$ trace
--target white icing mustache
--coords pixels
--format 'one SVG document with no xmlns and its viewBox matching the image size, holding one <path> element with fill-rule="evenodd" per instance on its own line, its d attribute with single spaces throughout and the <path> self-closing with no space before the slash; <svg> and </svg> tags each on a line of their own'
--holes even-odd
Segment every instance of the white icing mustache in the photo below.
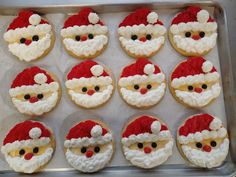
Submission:
<svg viewBox="0 0 236 177">
<path fill-rule="evenodd" d="M 75 41 L 74 39 L 70 38 L 64 38 L 63 41 L 64 46 L 65 44 L 66 49 L 70 51 L 79 56 L 82 55 L 86 56 L 93 55 L 97 52 L 102 50 L 107 43 L 108 41 L 108 37 L 105 35 L 97 35 L 92 39 L 91 39 L 84 41 Z"/>
<path fill-rule="evenodd" d="M 229 146 L 229 142 L 228 138 L 225 138 L 223 142 L 218 149 L 213 149 L 209 152 L 204 152 L 200 150 L 196 149 L 194 149 L 186 145 L 182 145 L 181 147 L 183 151 L 183 152 L 188 159 L 189 161 L 198 166 L 207 168 L 211 168 L 219 166 L 225 159 L 228 153 Z"/>
</svg>

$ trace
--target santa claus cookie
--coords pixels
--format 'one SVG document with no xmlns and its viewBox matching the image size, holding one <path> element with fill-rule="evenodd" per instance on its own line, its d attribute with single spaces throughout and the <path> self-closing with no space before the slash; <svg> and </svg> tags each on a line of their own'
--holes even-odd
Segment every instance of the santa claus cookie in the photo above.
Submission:
<svg viewBox="0 0 236 177">
<path fill-rule="evenodd" d="M 28 120 L 17 124 L 9 131 L 4 140 L 1 149 L 1 151 L 4 155 L 7 162 L 12 169 L 17 172 L 32 173 L 38 171 L 49 162 L 52 157 L 55 147 L 55 145 L 53 133 L 50 128 L 49 128 L 41 122 L 33 121 Z"/>
<path fill-rule="evenodd" d="M 123 151 L 126 158 L 132 164 L 141 168 L 152 168 L 162 164 L 168 159 L 168 157 L 172 155 L 172 150 L 174 142 L 171 133 L 166 125 L 161 120 L 154 117 L 150 116 L 143 115 L 133 120 L 126 125 L 123 131 L 121 140 L 122 146 Z"/>
<path fill-rule="evenodd" d="M 169 32 L 169 38 L 172 45 L 177 51 L 183 55 L 188 56 L 200 56 L 204 55 L 210 51 L 216 44 L 217 34 L 217 24 L 214 19 L 210 17 L 209 13 L 205 10 L 203 10 L 199 7 L 198 7 L 193 6 L 189 7 L 184 11 L 177 14 L 172 21 L 171 24 Z"/>
<path fill-rule="evenodd" d="M 114 83 L 112 75 L 110 71 L 103 65 L 99 64 L 96 62 L 91 60 L 87 60 L 73 67 L 71 70 L 67 75 L 67 79 L 65 83 L 68 93 L 72 100 L 74 102 L 79 106 L 86 108 L 94 108 L 100 106 L 105 103 L 111 98 L 114 88 Z"/>
<path fill-rule="evenodd" d="M 142 58 L 137 60 L 136 61 L 136 62 L 130 65 L 125 67 L 122 72 L 118 83 L 120 93 L 122 97 L 128 104 L 139 108 L 143 107 L 148 107 L 152 106 L 156 104 L 161 100 L 165 93 L 166 87 L 165 75 L 163 73 L 160 68 L 152 63 L 147 59 Z"/>
<path fill-rule="evenodd" d="M 205 168 L 211 168 L 215 167 L 220 166 L 225 159 L 228 153 L 229 147 L 229 141 L 227 133 L 227 130 L 223 127 L 222 122 L 219 118 L 212 116 L 208 114 L 197 114 L 199 115 L 194 115 L 190 117 L 179 127 L 177 135 L 177 144 L 180 151 L 184 158 L 185 158 L 193 165 Z"/>
<path fill-rule="evenodd" d="M 18 74 L 12 83 L 9 93 L 12 101 L 14 105 L 18 110 L 20 112 L 24 114 L 32 116 L 36 116 L 41 115 L 50 111 L 55 107 L 60 98 L 61 93 L 59 84 L 55 76 L 47 71 L 35 66 L 36 67 L 31 67 L 24 70 Z"/>
<path fill-rule="evenodd" d="M 107 126 L 103 123 L 98 121 L 92 120 L 85 120 L 72 127 L 67 135 L 64 143 L 66 159 L 71 166 L 78 170 L 86 173 L 90 173 L 95 172 L 102 169 L 111 161 L 113 154 L 115 150 L 113 137 L 111 132 Z"/>
<path fill-rule="evenodd" d="M 77 58 L 83 59 L 90 58 L 94 58 L 102 53 L 102 52 L 106 47 L 108 43 L 108 29 L 106 25 L 101 21 L 99 17 L 93 10 L 89 8 L 86 8 L 81 10 L 78 14 L 70 16 L 65 22 L 62 30 L 61 31 L 62 41 L 65 48 L 69 54 Z"/>
<path fill-rule="evenodd" d="M 158 52 L 160 48 L 164 45 L 165 39 L 164 35 L 166 32 L 166 28 L 164 27 L 162 22 L 158 19 L 158 15 L 157 13 L 145 8 L 141 8 L 143 9 L 139 9 L 132 13 L 127 16 L 119 25 L 118 33 L 119 35 L 119 39 L 122 47 L 127 53 L 129 55 L 135 58 L 144 57 L 148 57 L 152 56 Z"/>
<path fill-rule="evenodd" d="M 170 88 L 172 94 L 176 99 L 179 102 L 185 105 L 198 108 L 203 107 L 209 104 L 213 100 L 217 98 L 220 94 L 221 90 L 220 81 L 220 75 L 216 69 L 210 61 L 206 61 L 203 57 L 191 57 L 177 65 L 171 75 Z"/>
<path fill-rule="evenodd" d="M 50 51 L 53 46 L 54 42 L 54 36 L 52 26 L 47 21 L 37 14 L 36 14 L 31 11 L 23 11 L 19 13 L 19 14 L 11 23 L 7 29 L 7 32 L 4 33 L 4 40 L 9 43 L 8 44 L 9 51 L 14 55 L 20 59 L 18 60 L 29 62 L 37 59 L 44 56 Z"/>
</svg>

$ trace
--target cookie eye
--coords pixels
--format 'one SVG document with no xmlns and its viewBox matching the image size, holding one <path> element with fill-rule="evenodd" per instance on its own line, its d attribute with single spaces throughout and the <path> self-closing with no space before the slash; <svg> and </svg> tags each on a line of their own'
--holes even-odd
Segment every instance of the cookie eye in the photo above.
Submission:
<svg viewBox="0 0 236 177">
<path fill-rule="evenodd" d="M 193 90 L 193 86 L 189 85 L 191 86 L 188 86 L 188 90 L 191 91 Z"/>
<path fill-rule="evenodd" d="M 149 89 L 153 88 L 152 87 L 151 83 L 150 85 L 149 83 L 146 88 Z"/>
<path fill-rule="evenodd" d="M 154 148 L 158 147 L 156 146 L 158 145 L 154 142 L 150 145 Z"/>
<path fill-rule="evenodd" d="M 134 89 L 137 90 L 139 89 L 139 85 L 134 85 Z"/>
<path fill-rule="evenodd" d="M 202 148 L 202 143 L 198 142 L 196 144 L 197 149 L 198 148 Z"/>
<path fill-rule="evenodd" d="M 191 37 L 191 32 L 185 32 L 185 37 Z"/>
<path fill-rule="evenodd" d="M 94 90 L 95 88 L 95 92 L 96 90 L 97 92 L 101 89 L 100 88 L 99 86 L 95 86 Z"/>
<path fill-rule="evenodd" d="M 100 151 L 100 147 L 96 146 L 94 149 L 94 152 L 98 153 Z"/>
<path fill-rule="evenodd" d="M 86 92 L 87 90 L 86 86 L 85 88 L 84 86 L 82 89 L 82 92 Z"/>
<path fill-rule="evenodd" d="M 205 35 L 205 32 L 201 31 L 200 33 L 199 31 L 199 35 L 202 39 Z"/>
<path fill-rule="evenodd" d="M 88 33 L 88 37 L 89 39 L 93 39 L 94 37 L 94 35 L 90 33 L 89 35 Z"/>
<path fill-rule="evenodd" d="M 147 34 L 146 37 L 147 40 L 151 40 L 152 36 L 149 34 Z"/>
<path fill-rule="evenodd" d="M 86 147 L 82 147 L 81 149 L 81 153 L 85 153 L 87 151 Z"/>
<path fill-rule="evenodd" d="M 136 35 L 132 35 L 131 38 L 133 40 L 135 40 L 139 37 Z"/>
<path fill-rule="evenodd" d="M 39 40 L 39 36 L 38 35 L 34 35 L 32 38 L 32 41 L 38 41 Z"/>
<path fill-rule="evenodd" d="M 37 97 L 39 99 L 41 99 L 45 96 L 42 94 L 38 94 Z"/>
<path fill-rule="evenodd" d="M 138 143 L 137 145 L 139 149 L 142 149 L 143 147 L 143 143 Z"/>
<path fill-rule="evenodd" d="M 25 43 L 26 39 L 25 38 L 21 38 L 20 41 L 20 43 Z"/>
<path fill-rule="evenodd" d="M 80 36 L 78 35 L 76 35 L 75 38 L 76 41 L 80 41 Z"/>
<path fill-rule="evenodd" d="M 207 89 L 207 85 L 205 84 L 203 84 L 202 87 L 203 89 Z"/>
<path fill-rule="evenodd" d="M 211 143 L 210 143 L 212 147 L 216 147 L 217 145 L 216 141 L 211 141 Z"/>
<path fill-rule="evenodd" d="M 24 94 L 24 99 L 27 100 L 29 100 L 31 96 L 29 95 L 31 94 L 26 94 L 25 96 Z"/>
<path fill-rule="evenodd" d="M 25 151 L 26 150 L 22 149 L 19 151 L 19 155 L 24 155 L 25 153 Z"/>
<path fill-rule="evenodd" d="M 39 148 L 38 147 L 34 147 L 33 152 L 34 153 L 38 153 L 39 152 Z"/>
</svg>

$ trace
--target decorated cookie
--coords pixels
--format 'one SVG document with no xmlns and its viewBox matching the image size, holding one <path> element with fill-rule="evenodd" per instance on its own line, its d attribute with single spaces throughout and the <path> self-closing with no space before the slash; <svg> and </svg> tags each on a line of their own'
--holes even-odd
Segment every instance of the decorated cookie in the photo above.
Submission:
<svg viewBox="0 0 236 177">
<path fill-rule="evenodd" d="M 164 95 L 165 94 L 166 86 L 165 76 L 161 70 L 157 65 L 155 65 L 148 60 L 143 58 L 136 60 L 136 62 L 130 65 L 125 67 L 122 72 L 118 83 L 120 93 L 122 97 L 128 104 L 139 108 L 144 107 L 149 107 L 154 105 L 158 103 Z"/>
<path fill-rule="evenodd" d="M 11 23 L 8 27 L 6 32 L 4 34 L 4 39 L 8 44 L 8 48 L 10 52 L 14 55 L 20 59 L 18 60 L 29 62 L 37 59 L 44 56 L 50 51 L 53 46 L 54 42 L 54 36 L 52 26 L 47 21 L 37 14 L 36 14 L 31 11 L 23 11 L 19 13 L 19 14 Z"/>
<path fill-rule="evenodd" d="M 152 56 L 158 52 L 160 48 L 164 45 L 165 39 L 164 34 L 166 33 L 166 29 L 163 25 L 163 23 L 159 20 L 158 15 L 157 13 L 145 8 L 143 8 L 135 11 L 128 15 L 119 25 L 118 33 L 119 35 L 119 40 L 123 49 L 125 50 L 127 54 L 135 58 L 144 57 L 148 57 Z"/>
<path fill-rule="evenodd" d="M 55 147 L 53 132 L 47 126 L 40 122 L 28 120 L 17 124 L 9 131 L 4 140 L 1 149 L 1 151 L 4 155 L 7 162 L 12 169 L 17 172 L 29 173 L 33 173 L 40 170 L 44 166 L 49 162 L 52 157 Z"/>
<path fill-rule="evenodd" d="M 191 107 L 195 107 L 199 108 L 207 105 L 213 100 L 219 96 L 221 91 L 220 80 L 220 75 L 216 69 L 210 61 L 206 61 L 203 57 L 191 57 L 177 65 L 171 75 L 170 89 L 172 94 L 176 99 L 179 102 L 183 104 Z"/>
<path fill-rule="evenodd" d="M 114 142 L 112 134 L 105 124 L 94 120 L 85 120 L 77 124 L 70 129 L 68 135 L 67 133 L 66 139 L 64 143 L 66 159 L 71 166 L 78 170 L 86 173 L 90 173 L 95 172 L 102 169 L 111 161 L 114 151 L 115 151 L 114 146 Z"/>
<path fill-rule="evenodd" d="M 60 99 L 61 93 L 59 84 L 56 78 L 52 74 L 47 71 L 35 66 L 36 67 L 31 67 L 24 70 L 18 74 L 12 83 L 9 93 L 12 101 L 14 105 L 18 110 L 20 112 L 27 115 L 34 116 L 42 115 L 52 110 Z"/>
<path fill-rule="evenodd" d="M 217 35 L 217 24 L 213 18 L 209 15 L 208 11 L 204 10 L 203 11 L 200 7 L 192 6 L 191 6 L 182 12 L 178 13 L 174 18 L 171 23 L 170 29 L 169 32 L 169 38 L 172 45 L 177 51 L 183 55 L 188 56 L 201 56 L 206 54 L 216 45 Z"/>
<path fill-rule="evenodd" d="M 114 84 L 112 75 L 110 71 L 104 66 L 99 64 L 96 62 L 91 60 L 87 60 L 73 67 L 69 73 L 67 75 L 67 79 L 65 83 L 68 93 L 73 102 L 74 102 L 79 106 L 86 108 L 92 108 L 100 106 L 105 103 L 111 98 L 114 88 L 113 84 Z"/>
<path fill-rule="evenodd" d="M 90 58 L 94 58 L 102 53 L 102 52 L 106 47 L 108 43 L 108 29 L 106 25 L 101 21 L 99 17 L 93 10 L 89 8 L 84 8 L 86 9 L 83 9 L 77 14 L 70 16 L 65 22 L 62 30 L 61 31 L 62 41 L 65 48 L 69 54 L 77 58 L 83 59 Z"/>
<path fill-rule="evenodd" d="M 161 120 L 154 117 L 144 115 L 137 118 L 128 123 L 125 127 L 122 134 L 122 140 L 121 138 L 122 147 L 125 157 L 130 163 L 141 168 L 152 168 L 160 165 L 164 163 L 168 158 L 168 157 L 172 155 L 172 150 L 174 142 L 171 133 L 166 125 Z"/>
<path fill-rule="evenodd" d="M 228 153 L 229 147 L 229 141 L 227 133 L 227 130 L 223 127 L 222 122 L 219 118 L 212 116 L 208 114 L 197 114 L 199 115 L 194 115 L 190 117 L 179 127 L 177 135 L 177 144 L 180 151 L 184 158 L 188 160 L 193 165 L 205 168 L 211 168 L 220 166 L 225 159 Z"/>
</svg>

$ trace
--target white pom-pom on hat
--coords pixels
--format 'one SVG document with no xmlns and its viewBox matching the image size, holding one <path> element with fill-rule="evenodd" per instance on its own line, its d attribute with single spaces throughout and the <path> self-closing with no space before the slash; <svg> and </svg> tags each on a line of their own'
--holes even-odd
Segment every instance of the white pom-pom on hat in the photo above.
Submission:
<svg viewBox="0 0 236 177">
<path fill-rule="evenodd" d="M 150 12 L 147 16 L 147 22 L 151 24 L 152 24 L 156 23 L 158 18 L 158 14 L 155 12 Z"/>
<path fill-rule="evenodd" d="M 47 76 L 43 73 L 39 73 L 34 76 L 34 81 L 38 84 L 43 84 L 47 82 Z"/>
<path fill-rule="evenodd" d="M 209 127 L 211 130 L 218 130 L 222 125 L 222 121 L 219 119 L 218 118 L 214 118 L 210 124 Z"/>
<path fill-rule="evenodd" d="M 89 22 L 93 24 L 94 24 L 98 23 L 99 19 L 99 16 L 95 13 L 91 13 L 93 12 L 89 13 L 88 18 Z"/>
<path fill-rule="evenodd" d="M 29 132 L 29 136 L 33 139 L 37 139 L 41 136 L 42 132 L 40 128 L 36 127 L 34 128 L 32 128 Z"/>
<path fill-rule="evenodd" d="M 207 22 L 209 18 L 209 14 L 208 11 L 204 10 L 200 10 L 197 14 L 197 21 L 201 23 L 206 23 Z"/>
<path fill-rule="evenodd" d="M 91 130 L 91 131 L 90 133 L 92 137 L 96 138 L 102 135 L 102 127 L 99 125 L 95 125 Z"/>
<path fill-rule="evenodd" d="M 144 71 L 145 74 L 150 75 L 154 73 L 155 71 L 155 66 L 152 64 L 146 64 L 143 71 Z"/>
<path fill-rule="evenodd" d="M 90 70 L 91 72 L 94 76 L 98 76 L 102 75 L 103 71 L 104 71 L 102 66 L 100 65 L 95 65 L 93 66 L 92 66 Z"/>
<path fill-rule="evenodd" d="M 156 134 L 160 134 L 159 133 L 161 129 L 161 125 L 159 121 L 154 121 L 151 125 L 151 129 L 152 133 Z"/>
<path fill-rule="evenodd" d="M 211 71 L 213 67 L 213 65 L 210 61 L 206 61 L 202 64 L 202 68 L 203 72 L 207 73 Z"/>
<path fill-rule="evenodd" d="M 38 25 L 40 23 L 41 19 L 41 18 L 38 14 L 34 14 L 30 16 L 29 19 L 29 23 L 32 25 Z"/>
</svg>

